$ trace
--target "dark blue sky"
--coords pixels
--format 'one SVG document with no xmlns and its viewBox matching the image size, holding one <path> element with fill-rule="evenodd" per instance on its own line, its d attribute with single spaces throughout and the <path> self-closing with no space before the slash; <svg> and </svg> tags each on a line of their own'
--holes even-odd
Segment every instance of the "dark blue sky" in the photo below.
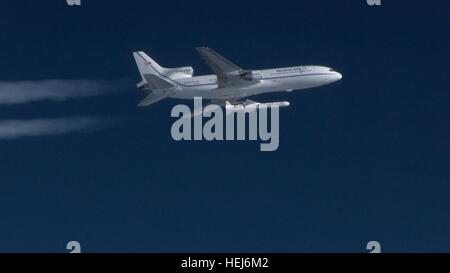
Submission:
<svg viewBox="0 0 450 273">
<path fill-rule="evenodd" d="M 450 97 L 448 80 L 449 66 L 449 1 L 383 1 L 382 7 L 369 7 L 364 0 L 356 1 L 96 1 L 82 0 L 82 7 L 68 7 L 63 0 L 53 1 L 19 0 L 1 4 L 0 13 L 0 81 L 59 79 L 129 80 L 123 91 L 101 96 L 58 102 L 48 101 L 0 107 L 0 120 L 90 116 L 107 117 L 114 125 L 98 131 L 0 141 L 0 252 L 64 252 L 67 241 L 79 240 L 85 252 L 364 252 L 367 241 L 379 240 L 385 252 L 450 251 Z M 134 84 L 140 80 L 131 52 L 142 49 L 166 67 L 192 65 L 198 74 L 210 73 L 193 48 L 198 46 L 209 46 L 244 68 L 265 68 L 312 64 L 330 66 L 343 73 L 345 79 L 333 85 L 305 91 L 258 97 L 261 101 L 290 100 L 291 108 L 281 110 L 280 149 L 272 154 L 259 152 L 259 143 L 175 142 L 170 135 L 170 107 L 182 101 L 166 100 L 144 109 L 134 107 L 141 98 Z"/>
</svg>

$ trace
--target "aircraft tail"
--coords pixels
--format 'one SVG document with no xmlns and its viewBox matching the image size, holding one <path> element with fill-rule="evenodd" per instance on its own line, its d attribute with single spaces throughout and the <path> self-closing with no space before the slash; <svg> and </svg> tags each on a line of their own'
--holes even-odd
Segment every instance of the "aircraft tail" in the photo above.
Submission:
<svg viewBox="0 0 450 273">
<path fill-rule="evenodd" d="M 169 68 L 164 68 L 142 51 L 138 51 L 133 53 L 137 65 L 142 79 L 142 81 L 137 85 L 138 89 L 145 93 L 147 96 L 138 106 L 146 106 L 166 98 L 169 93 L 179 86 L 177 79 L 187 78 L 193 76 L 193 67 Z"/>
<path fill-rule="evenodd" d="M 157 63 L 146 54 L 144 52 L 140 51 L 141 52 L 134 52 L 133 54 L 137 65 L 141 76 L 144 82 L 146 80 L 144 76 L 148 74 L 157 75 L 162 75 L 164 69 Z"/>
<path fill-rule="evenodd" d="M 144 74 L 150 74 L 155 75 L 166 80 L 175 84 L 177 79 L 187 78 L 192 77 L 194 72 L 192 67 L 167 68 L 161 66 L 155 61 L 151 58 L 145 53 L 141 51 L 135 52 L 133 54 L 139 69 L 142 79 L 145 80 Z"/>
<path fill-rule="evenodd" d="M 157 102 L 166 98 L 167 96 L 163 93 L 157 91 L 161 90 L 165 90 L 175 88 L 176 84 L 165 77 L 163 73 L 164 69 L 157 63 L 147 55 L 143 52 L 134 52 L 133 54 L 141 76 L 142 80 L 137 86 L 139 90 L 146 94 L 145 99 L 141 101 L 138 105 L 140 107 L 144 107 Z"/>
</svg>

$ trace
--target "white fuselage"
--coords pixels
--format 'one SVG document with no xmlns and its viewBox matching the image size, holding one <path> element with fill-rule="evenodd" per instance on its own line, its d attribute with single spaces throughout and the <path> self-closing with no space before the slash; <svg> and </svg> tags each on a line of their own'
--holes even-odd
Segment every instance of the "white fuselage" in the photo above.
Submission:
<svg viewBox="0 0 450 273">
<path fill-rule="evenodd" d="M 170 80 L 178 86 L 171 90 L 161 91 L 163 95 L 173 98 L 184 99 L 192 99 L 195 97 L 201 97 L 208 100 L 236 100 L 252 96 L 266 93 L 298 90 L 316 87 L 326 85 L 337 81 L 341 79 L 342 75 L 330 68 L 321 66 L 300 66 L 294 67 L 261 70 L 262 80 L 254 81 L 249 81 L 247 84 L 234 87 L 218 88 L 216 75 L 209 75 L 175 79 Z"/>
</svg>

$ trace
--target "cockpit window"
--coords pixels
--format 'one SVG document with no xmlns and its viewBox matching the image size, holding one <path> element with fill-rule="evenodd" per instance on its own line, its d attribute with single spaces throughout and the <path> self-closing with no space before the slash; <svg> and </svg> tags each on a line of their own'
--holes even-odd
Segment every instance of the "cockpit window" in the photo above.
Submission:
<svg viewBox="0 0 450 273">
<path fill-rule="evenodd" d="M 331 68 L 330 69 L 331 72 L 335 72 L 335 70 Z"/>
</svg>

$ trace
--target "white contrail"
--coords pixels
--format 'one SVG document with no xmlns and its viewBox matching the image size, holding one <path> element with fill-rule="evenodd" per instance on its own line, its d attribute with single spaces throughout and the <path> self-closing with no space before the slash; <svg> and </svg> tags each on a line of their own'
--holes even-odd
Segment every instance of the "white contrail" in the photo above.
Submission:
<svg viewBox="0 0 450 273">
<path fill-rule="evenodd" d="M 108 121 L 102 118 L 84 117 L 71 117 L 69 118 L 41 119 L 21 120 L 4 120 L 0 121 L 0 139 L 13 139 L 25 137 L 30 137 L 54 135 L 58 135 L 85 130 L 97 129 L 102 128 L 106 125 L 108 125 Z"/>
<path fill-rule="evenodd" d="M 0 82 L 0 104 L 13 104 L 24 103 L 42 100 L 51 100 L 60 101 L 72 98 L 86 97 L 99 95 L 110 91 L 114 91 L 124 87 L 124 81 L 114 81 L 78 80 L 74 80 L 52 79 L 54 80 L 30 81 L 6 82 Z"/>
</svg>

